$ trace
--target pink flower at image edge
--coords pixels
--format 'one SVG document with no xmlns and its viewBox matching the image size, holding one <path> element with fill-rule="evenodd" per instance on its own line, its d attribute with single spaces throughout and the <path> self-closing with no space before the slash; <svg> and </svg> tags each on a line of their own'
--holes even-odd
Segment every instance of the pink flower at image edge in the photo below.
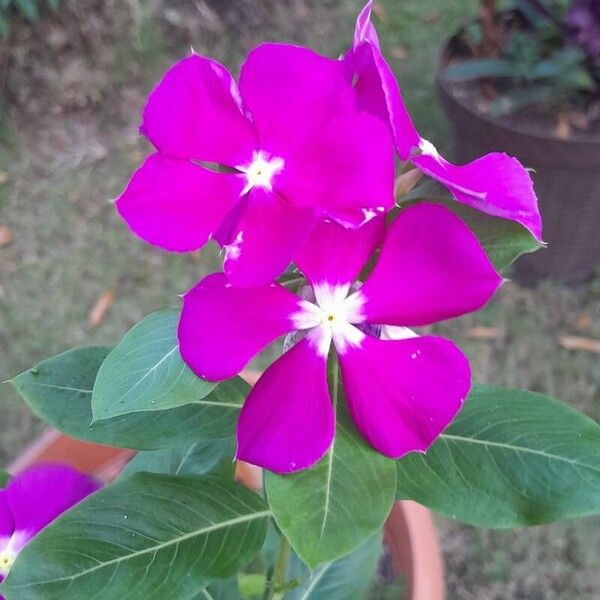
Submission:
<svg viewBox="0 0 600 600">
<path fill-rule="evenodd" d="M 480 309 L 503 282 L 469 228 L 446 208 L 430 204 L 420 204 L 401 211 L 386 236 L 384 218 L 378 218 L 359 229 L 348 230 L 334 223 L 321 222 L 297 258 L 297 265 L 310 282 L 312 295 L 300 298 L 277 283 L 247 289 L 232 286 L 224 274 L 211 274 L 185 295 L 179 327 L 180 350 L 185 361 L 200 377 L 220 381 L 238 374 L 257 353 L 280 337 L 297 331 L 297 342 L 265 371 L 243 405 L 238 425 L 238 458 L 277 472 L 292 472 L 312 466 L 330 447 L 334 433 L 334 414 L 327 381 L 327 360 L 331 344 L 335 347 L 341 367 L 342 382 L 349 411 L 360 433 L 378 451 L 395 459 L 411 451 L 425 451 L 458 412 L 471 386 L 470 366 L 466 358 L 452 342 L 437 336 L 418 336 L 412 329 Z M 361 287 L 353 283 L 385 235 L 383 246 L 374 269 Z"/>
<path fill-rule="evenodd" d="M 32 466 L 10 479 L 5 488 L 0 490 L 0 582 L 5 578 L 18 554 L 29 541 L 46 526 L 71 507 L 99 489 L 100 483 L 68 466 L 48 463 Z"/>
</svg>

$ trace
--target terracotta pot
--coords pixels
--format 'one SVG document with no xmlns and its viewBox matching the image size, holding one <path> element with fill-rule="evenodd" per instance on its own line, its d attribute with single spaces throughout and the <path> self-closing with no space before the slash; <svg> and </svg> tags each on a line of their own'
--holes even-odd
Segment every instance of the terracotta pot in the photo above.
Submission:
<svg viewBox="0 0 600 600">
<path fill-rule="evenodd" d="M 523 284 L 537 283 L 541 279 L 550 278 L 569 285 L 580 284 L 592 278 L 600 265 L 600 156 L 600 137 L 584 140 L 563 140 L 550 135 L 527 132 L 509 123 L 478 112 L 468 100 L 453 93 L 452 86 L 441 77 L 441 72 L 451 56 L 452 38 L 441 48 L 437 74 L 437 83 L 440 100 L 454 130 L 455 159 L 462 164 L 489 152 L 503 151 L 518 158 L 524 165 L 535 170 L 533 176 L 544 225 L 543 236 L 548 245 L 547 249 L 520 258 L 516 264 L 516 279 Z"/>
<path fill-rule="evenodd" d="M 402 501 L 395 504 L 385 526 L 385 539 L 391 553 L 395 571 L 403 576 L 409 587 L 409 600 L 441 600 L 445 599 L 444 569 L 435 526 L 431 513 L 423 507 L 411 501 Z M 78 441 L 53 430 L 48 430 L 21 453 L 8 469 L 9 473 L 16 473 L 32 464 L 42 462 L 60 462 L 69 464 L 83 472 L 95 475 L 105 482 L 114 480 L 134 454 L 134 451 Z M 236 468 L 236 479 L 251 489 L 262 490 L 262 469 L 242 462 L 238 462 Z M 258 372 L 243 373 L 249 383 L 254 384 L 259 376 Z"/>
</svg>

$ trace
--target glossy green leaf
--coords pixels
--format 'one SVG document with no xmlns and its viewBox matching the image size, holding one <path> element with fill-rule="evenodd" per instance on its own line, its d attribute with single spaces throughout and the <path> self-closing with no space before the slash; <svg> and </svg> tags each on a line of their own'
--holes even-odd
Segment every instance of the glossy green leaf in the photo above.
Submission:
<svg viewBox="0 0 600 600">
<path fill-rule="evenodd" d="M 180 356 L 177 329 L 179 314 L 176 310 L 168 309 L 151 314 L 135 325 L 105 359 L 100 368 L 93 388 L 92 407 L 94 421 L 103 420 L 135 412 L 163 410 L 185 405 L 203 398 L 213 390 L 216 384 L 201 379 L 192 372 Z"/>
<path fill-rule="evenodd" d="M 197 475 L 220 474 L 232 480 L 234 472 L 235 439 L 230 437 L 202 442 L 196 442 L 186 446 L 174 448 L 166 448 L 158 450 L 140 452 L 131 460 L 121 474 L 121 477 L 128 477 L 139 472 L 144 472 L 180 475 Z"/>
<path fill-rule="evenodd" d="M 438 183 L 431 180 L 426 180 L 401 199 L 401 207 L 421 200 L 443 205 L 450 209 L 453 213 L 464 221 L 477 237 L 495 267 L 501 272 L 523 254 L 533 252 L 544 247 L 525 227 L 511 220 L 491 216 L 456 201 L 446 189 Z"/>
<path fill-rule="evenodd" d="M 92 418 L 91 402 L 93 385 L 99 368 L 111 349 L 103 347 L 84 347 L 71 350 L 46 360 L 14 378 L 11 382 L 36 414 L 57 429 L 75 438 L 122 447 L 147 450 L 188 445 L 192 443 L 233 436 L 240 408 L 250 387 L 239 377 L 220 383 L 209 396 L 184 406 L 162 411 L 149 411 L 133 413 L 90 425 Z"/>
<path fill-rule="evenodd" d="M 241 600 L 240 588 L 239 588 L 237 576 L 233 576 L 226 579 L 213 581 L 213 583 L 203 590 L 200 593 L 194 600 Z"/>
<path fill-rule="evenodd" d="M 377 534 L 368 539 L 350 554 L 340 559 L 322 565 L 312 572 L 300 560 L 296 555 L 292 557 L 289 579 L 298 580 L 300 585 L 284 596 L 286 600 L 360 600 L 369 586 L 382 550 L 381 533 Z"/>
<path fill-rule="evenodd" d="M 267 498 L 277 524 L 300 557 L 311 567 L 334 560 L 352 551 L 381 527 L 389 513 L 393 502 L 396 483 L 395 462 L 374 451 L 357 432 L 346 411 L 341 387 L 335 381 L 333 389 L 334 404 L 337 408 L 336 437 L 328 453 L 314 468 L 283 476 L 268 472 L 264 475 Z"/>
<path fill-rule="evenodd" d="M 478 385 L 473 390 L 459 416 L 426 454 L 411 454 L 397 462 L 398 478 L 397 497 L 413 499 L 449 517 L 472 525 L 502 528 L 536 524 L 600 513 L 600 426 L 566 405 L 537 393 Z"/>
<path fill-rule="evenodd" d="M 96 600 L 134 599 L 161 600 L 168 598 L 193 598 L 201 587 L 213 579 L 229 577 L 240 570 L 260 549 L 265 536 L 269 512 L 261 497 L 234 483 L 208 478 L 172 476 L 142 473 L 125 479 L 93 495 L 64 515 L 43 531 L 20 553 L 0 592 L 9 600 L 47 600 L 54 597 L 63 600 L 80 600 L 87 597 Z"/>
</svg>

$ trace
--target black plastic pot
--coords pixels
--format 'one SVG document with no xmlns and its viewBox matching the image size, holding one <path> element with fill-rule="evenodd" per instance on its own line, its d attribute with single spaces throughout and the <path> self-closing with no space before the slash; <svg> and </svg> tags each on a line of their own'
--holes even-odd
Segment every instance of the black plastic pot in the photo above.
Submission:
<svg viewBox="0 0 600 600">
<path fill-rule="evenodd" d="M 468 100 L 453 93 L 451 85 L 441 77 L 441 71 L 448 61 L 450 44 L 448 41 L 441 50 L 437 76 L 438 89 L 441 103 L 453 127 L 456 162 L 467 162 L 491 151 L 503 151 L 518 158 L 526 167 L 534 169 L 533 177 L 544 225 L 543 236 L 549 247 L 531 255 L 522 256 L 516 263 L 516 278 L 520 283 L 531 285 L 548 278 L 570 285 L 581 284 L 600 274 L 600 137 L 583 141 L 559 139 L 550 135 L 533 134 L 478 112 Z"/>
</svg>

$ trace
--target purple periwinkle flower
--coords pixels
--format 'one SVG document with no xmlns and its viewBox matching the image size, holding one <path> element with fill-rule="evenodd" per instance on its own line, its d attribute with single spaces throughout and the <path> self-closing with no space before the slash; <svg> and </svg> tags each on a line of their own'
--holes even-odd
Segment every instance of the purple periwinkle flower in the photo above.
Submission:
<svg viewBox="0 0 600 600">
<path fill-rule="evenodd" d="M 353 228 L 393 206 L 393 146 L 389 130 L 379 119 L 357 108 L 357 96 L 342 61 L 325 58 L 305 48 L 276 44 L 264 44 L 251 51 L 241 69 L 238 85 L 223 65 L 194 53 L 171 68 L 149 97 L 140 129 L 157 149 L 136 172 L 117 202 L 118 211 L 135 233 L 148 242 L 174 252 L 195 251 L 212 238 L 224 247 L 224 271 L 235 285 L 268 284 L 285 270 L 321 218 L 329 218 Z"/>
<path fill-rule="evenodd" d="M 573 0 L 567 13 L 567 24 L 573 41 L 583 48 L 587 54 L 596 59 L 600 60 L 600 2 L 597 0 Z"/>
<path fill-rule="evenodd" d="M 377 116 L 390 127 L 399 157 L 403 160 L 409 160 L 424 173 L 446 186 L 458 201 L 491 215 L 516 221 L 528 229 L 537 239 L 541 240 L 541 219 L 531 177 L 518 160 L 503 153 L 491 153 L 465 165 L 453 165 L 440 155 L 433 144 L 421 136 L 415 127 L 403 101 L 400 89 L 391 69 L 383 57 L 375 28 L 370 19 L 374 0 L 369 0 L 358 17 L 353 46 L 344 59 L 350 75 L 356 82 L 359 106 L 365 111 Z"/>
<path fill-rule="evenodd" d="M 40 464 L 28 468 L 11 479 L 5 489 L 0 489 L 0 582 L 6 577 L 17 555 L 36 534 L 64 512 L 100 487 L 99 483 L 90 477 L 79 472 L 70 467 L 56 464 Z"/>
<path fill-rule="evenodd" d="M 409 452 L 426 450 L 457 413 L 470 389 L 471 376 L 468 360 L 452 342 L 437 336 L 419 336 L 411 329 L 480 309 L 503 282 L 475 237 L 463 222 L 445 208 L 434 204 L 419 204 L 401 211 L 386 235 L 384 218 L 378 217 L 357 229 L 346 229 L 333 222 L 321 221 L 295 260 L 312 287 L 314 300 L 300 297 L 276 283 L 254 287 L 235 287 L 223 273 L 209 275 L 185 295 L 178 333 L 183 360 L 201 377 L 220 381 L 236 375 L 264 346 L 296 330 L 304 335 L 265 371 L 243 405 L 237 429 L 237 458 L 277 472 L 291 472 L 309 467 L 322 457 L 333 442 L 335 419 L 326 376 L 328 355 L 332 344 L 338 355 L 347 405 L 359 431 L 376 450 L 395 459 Z M 373 270 L 361 287 L 354 283 L 382 240 L 383 247 Z M 374 336 L 381 325 L 394 326 L 392 335 Z"/>
</svg>

